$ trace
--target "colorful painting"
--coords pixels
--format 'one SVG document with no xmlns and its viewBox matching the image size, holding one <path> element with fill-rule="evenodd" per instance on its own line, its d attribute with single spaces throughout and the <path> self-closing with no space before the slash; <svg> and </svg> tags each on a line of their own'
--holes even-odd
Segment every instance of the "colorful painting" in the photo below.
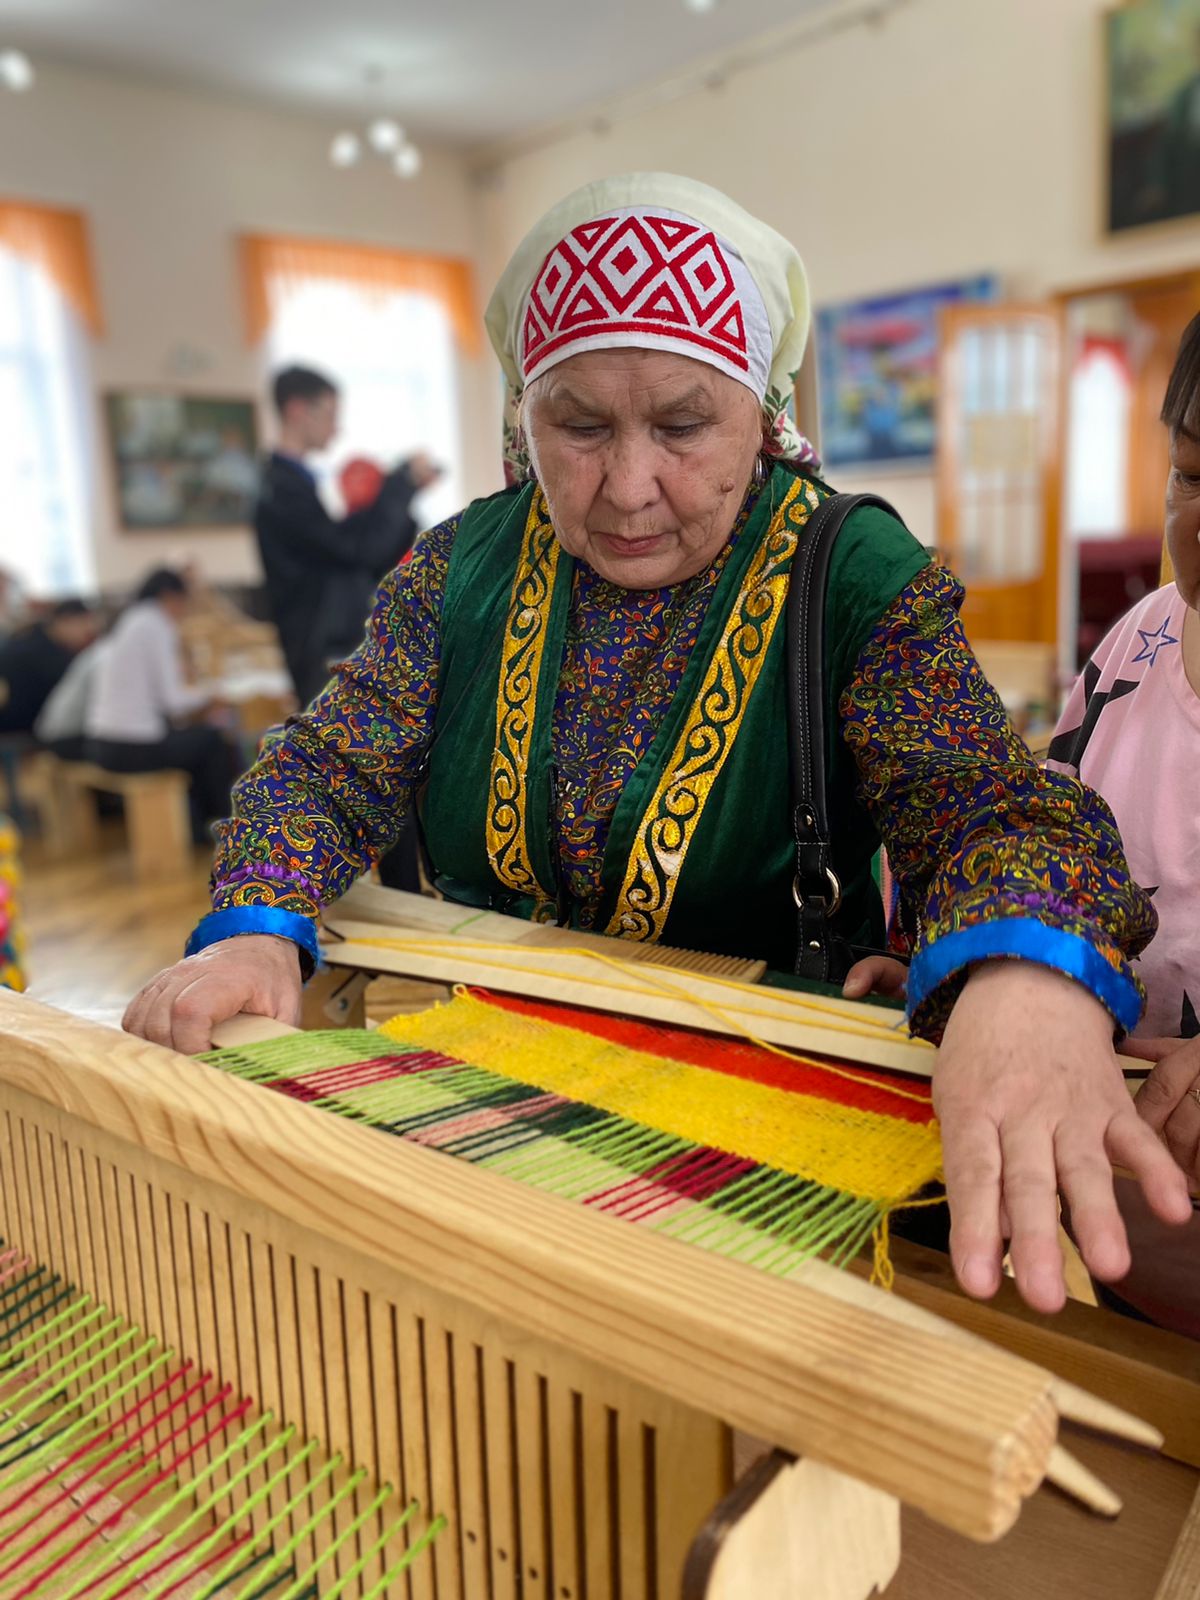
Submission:
<svg viewBox="0 0 1200 1600">
<path fill-rule="evenodd" d="M 1113 231 L 1200 213 L 1200 0 L 1135 0 L 1107 17 L 1108 60 L 1109 226 Z"/>
<path fill-rule="evenodd" d="M 998 281 L 989 275 L 968 280 L 821 309 L 817 316 L 822 425 L 822 454 L 828 467 L 897 464 L 927 465 L 932 459 L 936 441 L 936 395 L 940 313 L 946 305 L 996 299 Z"/>
<path fill-rule="evenodd" d="M 256 412 L 251 400 L 197 397 L 154 391 L 109 393 L 105 403 L 121 527 L 127 530 L 246 526 L 251 522 L 258 478 Z"/>
</svg>

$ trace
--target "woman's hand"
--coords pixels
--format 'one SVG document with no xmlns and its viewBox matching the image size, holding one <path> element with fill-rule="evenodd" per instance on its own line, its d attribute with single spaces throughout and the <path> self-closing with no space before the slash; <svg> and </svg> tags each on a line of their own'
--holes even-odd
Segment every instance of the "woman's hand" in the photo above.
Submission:
<svg viewBox="0 0 1200 1600">
<path fill-rule="evenodd" d="M 195 1054 L 211 1048 L 213 1026 L 243 1011 L 293 1025 L 299 1023 L 302 983 L 298 948 L 292 941 L 270 935 L 243 935 L 214 944 L 160 972 L 145 985 L 126 1010 L 122 1023 L 125 1030 L 185 1054 Z"/>
<path fill-rule="evenodd" d="M 1200 1038 L 1185 1041 L 1174 1039 L 1130 1039 L 1122 1046 L 1125 1053 L 1156 1063 L 1134 1102 L 1138 1112 L 1150 1128 L 1163 1139 L 1193 1189 L 1200 1189 L 1200 1105 L 1192 1091 L 1200 1088 Z"/>
<path fill-rule="evenodd" d="M 906 993 L 908 969 L 904 963 L 882 955 L 873 955 L 858 961 L 849 971 L 843 985 L 843 996 L 850 999 L 856 999 L 871 995 L 903 999 Z"/>
<path fill-rule="evenodd" d="M 1064 1304 L 1065 1292 L 1059 1234 L 1059 1192 L 1070 1209 L 1074 1233 L 1087 1268 L 1102 1281 L 1118 1280 L 1129 1270 L 1130 1258 L 1124 1227 L 1114 1199 L 1112 1165 L 1119 1164 L 1138 1178 L 1151 1209 L 1166 1222 L 1184 1222 L 1192 1215 L 1184 1176 L 1133 1106 L 1115 1057 L 1110 1016 L 1088 991 L 1072 980 L 1034 963 L 995 961 L 975 970 L 953 1010 L 933 1073 L 934 1101 L 942 1127 L 945 1175 L 951 1215 L 951 1252 L 959 1282 L 970 1295 L 989 1298 L 999 1287 L 1004 1238 L 1010 1238 L 1012 1263 L 1019 1291 L 1034 1309 L 1052 1313 Z"/>
</svg>

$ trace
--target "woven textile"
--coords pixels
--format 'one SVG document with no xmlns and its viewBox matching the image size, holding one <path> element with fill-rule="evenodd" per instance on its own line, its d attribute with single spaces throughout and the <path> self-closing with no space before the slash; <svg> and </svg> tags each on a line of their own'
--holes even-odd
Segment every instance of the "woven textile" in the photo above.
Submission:
<svg viewBox="0 0 1200 1600">
<path fill-rule="evenodd" d="M 818 1251 L 840 1261 L 859 1251 L 887 1216 L 940 1174 L 940 1143 L 927 1087 L 896 1084 L 882 1074 L 783 1057 L 747 1044 L 613 1016 L 472 992 L 428 1012 L 394 1019 L 377 1032 L 355 1031 L 296 1035 L 210 1056 L 217 1065 L 255 1082 L 605 1212 L 785 1276 Z"/>
</svg>

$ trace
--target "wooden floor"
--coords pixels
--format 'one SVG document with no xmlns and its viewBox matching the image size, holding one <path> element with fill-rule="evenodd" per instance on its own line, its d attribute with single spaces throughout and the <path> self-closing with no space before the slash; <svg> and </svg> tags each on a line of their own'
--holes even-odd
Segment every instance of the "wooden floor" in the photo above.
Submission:
<svg viewBox="0 0 1200 1600">
<path fill-rule="evenodd" d="M 42 863 L 35 844 L 23 860 L 22 920 L 26 931 L 28 988 L 32 997 L 107 1022 L 118 1022 L 128 1000 L 150 976 L 180 957 L 188 933 L 208 908 L 207 883 L 211 861 L 208 851 L 199 851 L 181 867 L 178 877 L 142 886 L 131 881 L 128 858 L 123 849 L 123 832 L 119 826 L 102 835 L 102 853 L 85 860 L 50 864 Z"/>
</svg>

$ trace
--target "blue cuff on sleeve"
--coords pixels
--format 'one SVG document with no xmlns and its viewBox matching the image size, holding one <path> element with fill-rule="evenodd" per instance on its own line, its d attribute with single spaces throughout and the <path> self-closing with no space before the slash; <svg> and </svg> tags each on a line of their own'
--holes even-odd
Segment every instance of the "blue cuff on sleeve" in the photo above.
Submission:
<svg viewBox="0 0 1200 1600">
<path fill-rule="evenodd" d="M 907 1010 L 911 1017 L 937 987 L 966 966 L 995 957 L 1019 958 L 1046 965 L 1079 981 L 1103 1003 L 1123 1031 L 1131 1032 L 1141 1019 L 1142 1001 L 1133 979 L 1113 968 L 1085 938 L 1062 929 L 1051 927 L 1033 918 L 1002 918 L 943 935 L 918 953 L 910 965 L 907 988 Z"/>
<path fill-rule="evenodd" d="M 211 913 L 202 919 L 186 942 L 185 955 L 190 956 L 217 942 L 236 936 L 255 934 L 271 935 L 291 940 L 310 958 L 314 966 L 321 964 L 316 925 L 307 917 L 277 908 L 264 906 L 234 907 Z"/>
</svg>

